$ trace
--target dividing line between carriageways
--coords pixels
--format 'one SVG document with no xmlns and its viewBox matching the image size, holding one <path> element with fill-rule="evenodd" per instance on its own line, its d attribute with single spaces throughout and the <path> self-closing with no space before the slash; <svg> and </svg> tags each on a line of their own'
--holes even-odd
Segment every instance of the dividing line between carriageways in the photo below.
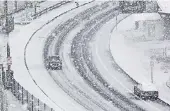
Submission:
<svg viewBox="0 0 170 111">
<path fill-rule="evenodd" d="M 62 110 L 64 111 L 64 109 L 59 106 L 47 95 L 37 83 L 36 81 L 31 74 L 27 64 L 26 57 L 26 50 L 28 46 L 28 45 L 36 33 L 44 27 L 55 20 L 56 19 L 61 16 L 74 10 L 79 8 L 80 7 L 84 6 L 93 2 L 95 2 L 93 1 L 95 0 L 91 1 L 82 5 L 81 5 L 78 7 L 73 8 L 58 15 L 43 25 L 34 32 L 29 39 L 24 48 L 24 63 L 29 74 L 33 81 L 36 85 L 45 95 L 47 97 L 57 106 Z"/>
</svg>

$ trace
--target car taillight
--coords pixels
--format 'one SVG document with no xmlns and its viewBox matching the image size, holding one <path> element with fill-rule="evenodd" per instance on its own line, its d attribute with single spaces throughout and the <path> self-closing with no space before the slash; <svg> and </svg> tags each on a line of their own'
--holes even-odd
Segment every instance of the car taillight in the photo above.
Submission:
<svg viewBox="0 0 170 111">
<path fill-rule="evenodd" d="M 158 95 L 158 92 L 154 92 L 154 95 Z"/>
</svg>

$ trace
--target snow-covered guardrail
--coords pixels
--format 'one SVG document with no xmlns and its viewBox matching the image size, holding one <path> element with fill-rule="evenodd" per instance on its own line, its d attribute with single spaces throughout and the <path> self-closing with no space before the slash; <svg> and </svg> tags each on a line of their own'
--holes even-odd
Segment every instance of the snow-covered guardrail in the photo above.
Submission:
<svg viewBox="0 0 170 111">
<path fill-rule="evenodd" d="M 32 20 L 37 18 L 38 17 L 42 16 L 42 15 L 47 13 L 62 6 L 67 4 L 71 2 L 72 1 L 62 1 L 58 3 L 44 9 L 32 15 L 29 16 L 31 16 L 31 20 L 21 21 L 16 22 L 15 20 L 15 24 L 20 25 L 26 25 L 30 23 L 31 21 Z"/>
<path fill-rule="evenodd" d="M 63 5 L 71 2 L 72 1 L 61 1 L 61 2 L 47 8 L 46 8 L 43 10 L 31 16 L 34 18 L 38 18 L 37 17 L 41 16 L 41 15 L 53 10 Z"/>
<path fill-rule="evenodd" d="M 36 98 L 33 94 L 29 93 L 28 90 L 24 89 L 23 86 L 21 86 L 13 77 L 11 83 L 11 90 L 12 94 L 16 97 L 18 101 L 23 104 L 23 108 L 26 109 L 28 109 L 30 111 L 54 111 L 54 109 L 49 107 L 47 104 L 43 103 L 40 99 Z M 8 111 L 6 110 L 1 110 L 4 111 Z M 3 102 L 5 103 L 5 101 Z M 5 104 L 3 105 L 5 106 Z"/>
<path fill-rule="evenodd" d="M 6 94 L 3 88 L 3 86 L 0 80 L 0 111 L 8 111 L 8 107 L 7 98 Z"/>
</svg>

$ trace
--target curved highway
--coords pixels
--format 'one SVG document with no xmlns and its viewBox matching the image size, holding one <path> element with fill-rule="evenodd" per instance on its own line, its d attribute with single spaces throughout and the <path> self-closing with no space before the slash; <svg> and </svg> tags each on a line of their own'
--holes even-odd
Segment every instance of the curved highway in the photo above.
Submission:
<svg viewBox="0 0 170 111">
<path fill-rule="evenodd" d="M 63 78 L 64 74 L 62 71 L 59 73 L 62 73 L 57 76 L 57 78 L 53 76 L 52 71 L 49 71 L 49 72 L 59 86 L 70 96 L 80 104 L 84 106 L 87 110 L 94 110 L 98 109 L 99 110 L 109 110 L 113 109 L 113 107 L 111 108 L 107 106 L 109 105 L 104 104 L 103 100 L 98 102 L 94 99 L 92 100 L 88 95 L 84 93 L 75 86 L 70 83 L 69 80 L 66 79 L 66 76 L 64 77 Z M 77 26 L 81 23 L 80 22 L 84 21 L 89 19 L 89 16 L 91 16 L 95 14 L 101 10 L 102 9 L 98 6 L 100 5 L 96 5 L 78 14 L 73 18 L 75 19 L 70 19 L 65 22 L 64 23 L 60 25 L 56 28 L 54 33 L 58 36 L 57 38 L 57 42 L 55 48 L 55 53 L 58 54 L 61 47 L 61 45 L 68 33 L 72 30 Z M 50 52 L 49 50 L 52 45 L 51 45 L 55 38 L 52 36 L 51 36 L 47 39 L 46 44 L 46 45 L 44 49 L 44 55 L 45 59 L 50 53 L 46 53 L 46 52 Z M 91 108 L 92 106 L 95 108 Z M 77 92 L 76 94 L 74 93 Z M 54 75 L 56 75 L 55 73 Z M 60 77 L 58 76 L 60 75 Z M 90 104 L 90 107 L 89 106 Z M 100 108 L 97 108 L 98 107 Z"/>
<path fill-rule="evenodd" d="M 157 110 L 163 110 L 161 108 L 165 107 L 169 109 L 169 107 L 164 104 L 158 102 L 160 101 L 152 102 L 146 102 L 141 100 L 137 101 L 131 100 L 127 94 L 132 89 L 128 87 L 122 91 L 122 88 L 117 88 L 122 85 L 118 83 L 118 86 L 112 86 L 103 75 L 102 71 L 99 68 L 97 64 L 97 59 L 93 59 L 98 55 L 93 54 L 93 47 L 91 51 L 89 44 L 100 30 L 103 26 L 103 25 L 112 20 L 117 16 L 118 8 L 111 3 L 107 2 L 100 5 L 98 4 L 91 7 L 79 13 L 75 16 L 70 18 L 66 21 L 58 25 L 51 35 L 47 38 L 44 48 L 44 53 L 43 55 L 44 59 L 44 63 L 47 63 L 46 58 L 50 55 L 58 55 L 58 54 L 62 57 L 63 61 L 63 71 L 48 71 L 49 73 L 55 81 L 70 97 L 76 101 L 81 105 L 88 110 L 93 111 L 111 111 L 115 110 L 128 111 L 134 111 Z M 122 76 L 129 79 L 123 81 L 127 82 L 132 81 L 129 83 L 131 86 L 135 84 L 135 82 L 131 80 L 126 76 Z M 109 59 L 109 50 L 106 59 L 105 64 L 108 60 L 112 60 L 114 64 L 113 58 Z M 72 69 L 70 68 L 70 64 L 76 68 Z M 66 53 L 65 51 L 71 51 L 70 53 Z M 130 95 L 135 98 L 134 94 Z M 119 67 L 115 63 L 114 66 Z M 116 70 L 112 65 L 111 67 Z M 116 78 L 120 80 L 122 78 Z M 102 44 L 103 46 L 107 44 Z M 159 105 L 159 108 L 156 107 Z M 126 17 L 124 16 L 122 19 Z M 76 78 L 72 78 L 72 76 Z M 148 107 L 142 107 L 147 106 Z"/>
</svg>

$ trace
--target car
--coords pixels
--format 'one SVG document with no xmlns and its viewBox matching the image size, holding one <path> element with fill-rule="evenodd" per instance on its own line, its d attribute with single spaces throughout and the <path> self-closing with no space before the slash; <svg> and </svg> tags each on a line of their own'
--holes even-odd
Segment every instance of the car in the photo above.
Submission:
<svg viewBox="0 0 170 111">
<path fill-rule="evenodd" d="M 146 84 L 147 83 L 141 83 L 143 84 L 139 84 L 135 86 L 134 87 L 134 94 L 138 96 L 140 98 L 144 100 L 157 100 L 158 98 L 158 91 L 154 85 L 155 84 L 150 83 Z"/>
<path fill-rule="evenodd" d="M 47 62 L 47 69 L 56 70 L 62 70 L 62 62 L 59 56 L 59 55 L 55 56 L 49 56 Z"/>
</svg>

